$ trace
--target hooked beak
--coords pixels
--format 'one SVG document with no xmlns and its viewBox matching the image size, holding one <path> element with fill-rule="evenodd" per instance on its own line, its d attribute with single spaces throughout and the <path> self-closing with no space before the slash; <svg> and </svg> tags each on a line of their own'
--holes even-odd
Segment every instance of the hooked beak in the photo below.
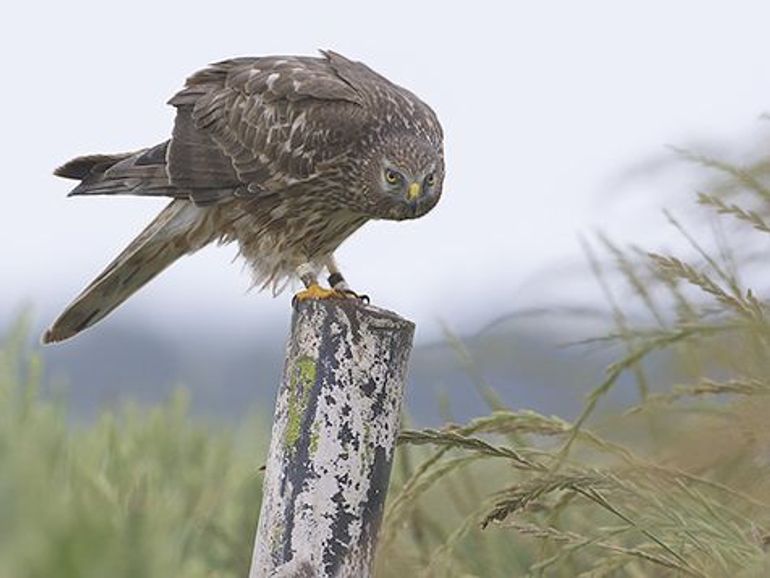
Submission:
<svg viewBox="0 0 770 578">
<path fill-rule="evenodd" d="M 417 199 L 421 195 L 422 191 L 422 187 L 421 183 L 417 182 L 412 182 L 409 186 L 407 192 L 407 198 L 409 201 L 413 201 Z"/>
</svg>

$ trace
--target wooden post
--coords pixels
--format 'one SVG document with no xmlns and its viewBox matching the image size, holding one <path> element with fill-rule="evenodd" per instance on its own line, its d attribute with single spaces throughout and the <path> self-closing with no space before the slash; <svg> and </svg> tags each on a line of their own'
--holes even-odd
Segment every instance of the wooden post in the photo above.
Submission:
<svg viewBox="0 0 770 578">
<path fill-rule="evenodd" d="M 390 312 L 353 300 L 309 300 L 299 304 L 294 312 L 282 383 L 277 399 L 263 490 L 263 500 L 249 578 L 366 578 L 370 575 L 399 425 L 408 358 L 411 353 L 414 324 Z"/>
</svg>

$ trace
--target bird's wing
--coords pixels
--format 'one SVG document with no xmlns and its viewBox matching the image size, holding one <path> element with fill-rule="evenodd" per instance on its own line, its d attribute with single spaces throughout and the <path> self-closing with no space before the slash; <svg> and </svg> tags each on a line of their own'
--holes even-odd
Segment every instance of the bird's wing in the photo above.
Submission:
<svg viewBox="0 0 770 578">
<path fill-rule="evenodd" d="M 189 191 L 192 201 L 209 201 L 200 197 L 201 192 L 222 190 L 232 186 L 236 194 L 255 195 L 275 193 L 300 182 L 315 178 L 327 162 L 345 153 L 353 139 L 366 120 L 365 102 L 357 89 L 340 74 L 335 63 L 336 54 L 322 58 L 288 57 L 245 58 L 229 60 L 212 65 L 189 78 L 185 88 L 168 101 L 178 109 L 168 155 L 168 172 L 171 183 L 179 189 Z"/>
</svg>

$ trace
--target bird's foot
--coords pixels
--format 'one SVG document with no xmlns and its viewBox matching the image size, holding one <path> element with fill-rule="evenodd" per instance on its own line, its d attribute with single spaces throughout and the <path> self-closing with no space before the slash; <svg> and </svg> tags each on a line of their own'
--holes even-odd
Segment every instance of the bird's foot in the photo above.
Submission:
<svg viewBox="0 0 770 578">
<path fill-rule="evenodd" d="M 296 302 L 300 302 L 308 300 L 317 299 L 345 298 L 346 296 L 344 292 L 333 289 L 329 289 L 322 287 L 316 283 L 309 286 L 305 289 L 295 294 L 293 300 Z"/>
<path fill-rule="evenodd" d="M 360 294 L 350 289 L 337 289 L 336 291 L 343 293 L 345 297 L 359 300 L 365 304 L 369 304 L 370 300 L 369 296 L 365 294 Z"/>
<path fill-rule="evenodd" d="M 329 289 L 322 287 L 316 283 L 309 285 L 305 290 L 301 291 L 294 295 L 293 302 L 295 306 L 299 303 L 304 301 L 316 299 L 346 299 L 353 298 L 358 299 L 365 303 L 369 304 L 369 297 L 365 295 L 360 295 L 349 289 Z"/>
<path fill-rule="evenodd" d="M 370 300 L 368 296 L 363 294 L 359 294 L 350 289 L 342 274 L 336 270 L 332 270 L 328 278 L 329 285 L 334 289 L 345 294 L 346 297 L 357 299 L 365 304 L 369 304 Z"/>
</svg>

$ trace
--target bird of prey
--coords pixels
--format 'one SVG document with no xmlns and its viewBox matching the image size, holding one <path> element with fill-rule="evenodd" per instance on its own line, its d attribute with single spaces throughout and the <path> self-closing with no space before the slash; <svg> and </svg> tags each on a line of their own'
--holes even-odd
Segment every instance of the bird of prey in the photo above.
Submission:
<svg viewBox="0 0 770 578">
<path fill-rule="evenodd" d="M 239 252 L 253 268 L 255 284 L 278 294 L 295 275 L 306 285 L 297 300 L 353 295 L 335 261 L 334 252 L 345 239 L 370 219 L 404 220 L 418 218 L 433 208 L 441 196 L 444 173 L 442 128 L 433 110 L 413 93 L 393 83 L 364 65 L 327 50 L 320 57 L 282 56 L 235 58 L 214 64 L 190 76 L 184 88 L 168 102 L 177 109 L 171 138 L 155 146 L 122 154 L 78 156 L 54 171 L 57 176 L 81 180 L 69 195 L 124 194 L 171 197 L 170 203 L 61 314 L 42 338 L 45 343 L 65 340 L 96 323 L 178 258 L 213 242 L 238 242 Z M 330 287 L 322 289 L 317 280 L 326 270 Z"/>
</svg>

